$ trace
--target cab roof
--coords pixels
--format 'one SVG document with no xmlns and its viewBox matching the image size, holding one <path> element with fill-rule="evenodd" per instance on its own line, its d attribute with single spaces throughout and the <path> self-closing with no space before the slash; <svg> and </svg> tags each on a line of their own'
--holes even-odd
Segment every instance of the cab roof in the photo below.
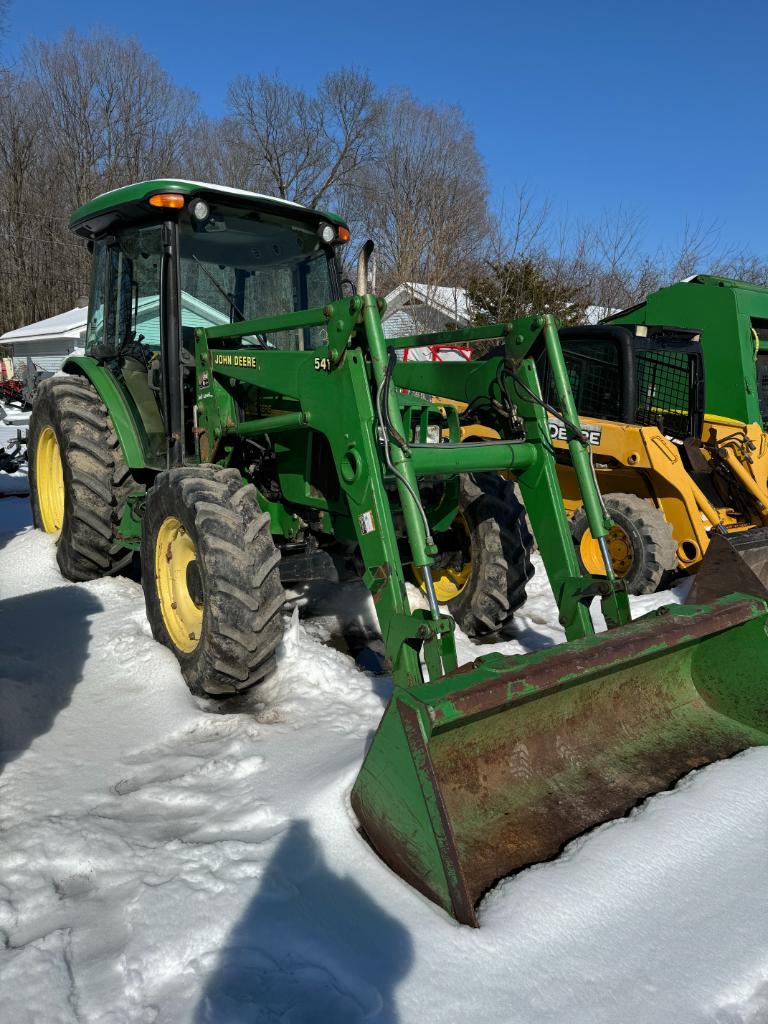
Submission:
<svg viewBox="0 0 768 1024">
<path fill-rule="evenodd" d="M 287 200 L 248 191 L 215 184 L 178 179 L 156 179 L 132 184 L 104 193 L 80 207 L 72 214 L 69 224 L 71 230 L 82 237 L 91 238 L 113 229 L 121 221 L 129 220 L 141 212 L 147 212 L 146 203 L 151 196 L 160 193 L 178 193 L 190 198 L 199 196 L 221 201 L 229 200 L 267 210 L 293 212 L 298 215 L 320 220 L 327 220 L 335 225 L 348 226 L 338 215 L 309 208 Z"/>
</svg>

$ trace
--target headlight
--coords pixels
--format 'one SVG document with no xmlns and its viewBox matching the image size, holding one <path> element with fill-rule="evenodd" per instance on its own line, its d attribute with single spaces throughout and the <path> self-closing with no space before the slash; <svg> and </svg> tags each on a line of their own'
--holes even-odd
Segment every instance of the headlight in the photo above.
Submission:
<svg viewBox="0 0 768 1024">
<path fill-rule="evenodd" d="M 335 240 L 336 236 L 336 232 L 332 225 L 325 223 L 321 223 L 318 228 L 318 235 L 324 243 L 329 244 Z"/>
<path fill-rule="evenodd" d="M 202 222 L 208 219 L 210 215 L 210 209 L 207 203 L 201 199 L 196 199 L 191 202 L 190 207 L 190 213 L 195 219 Z"/>
</svg>

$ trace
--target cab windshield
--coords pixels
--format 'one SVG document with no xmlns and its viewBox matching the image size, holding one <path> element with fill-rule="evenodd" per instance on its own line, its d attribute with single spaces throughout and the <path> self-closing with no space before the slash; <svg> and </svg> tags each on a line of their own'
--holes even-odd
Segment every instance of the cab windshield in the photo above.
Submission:
<svg viewBox="0 0 768 1024">
<path fill-rule="evenodd" d="M 324 306 L 338 297 L 338 281 L 332 248 L 321 242 L 314 225 L 268 214 L 217 205 L 212 207 L 209 219 L 201 223 L 183 218 L 180 228 L 181 319 L 183 327 L 206 327 L 283 314 Z M 328 340 L 324 326 L 243 338 L 241 344 L 292 350 L 317 348 Z"/>
</svg>

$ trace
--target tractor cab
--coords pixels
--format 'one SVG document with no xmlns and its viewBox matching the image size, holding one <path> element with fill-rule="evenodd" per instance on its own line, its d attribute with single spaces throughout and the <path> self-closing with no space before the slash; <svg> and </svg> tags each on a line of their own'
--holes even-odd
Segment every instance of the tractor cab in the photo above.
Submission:
<svg viewBox="0 0 768 1024">
<path fill-rule="evenodd" d="M 85 353 L 103 363 L 117 381 L 143 441 L 148 466 L 165 466 L 168 435 L 182 432 L 186 458 L 194 455 L 194 358 L 195 330 L 326 306 L 342 295 L 336 247 L 350 238 L 348 229 L 336 216 L 306 209 L 294 203 L 238 190 L 186 181 L 150 181 L 122 188 L 99 197 L 77 210 L 70 221 L 74 232 L 89 240 L 93 262 Z M 246 336 L 239 341 L 240 346 L 298 351 L 315 348 L 327 341 L 323 327 L 299 327 L 266 336 Z"/>
</svg>

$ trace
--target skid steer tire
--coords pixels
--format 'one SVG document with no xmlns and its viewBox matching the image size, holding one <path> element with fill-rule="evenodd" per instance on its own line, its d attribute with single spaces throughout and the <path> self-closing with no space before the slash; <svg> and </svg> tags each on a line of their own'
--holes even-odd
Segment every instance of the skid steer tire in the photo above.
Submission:
<svg viewBox="0 0 768 1024">
<path fill-rule="evenodd" d="M 459 497 L 459 514 L 468 536 L 469 573 L 458 594 L 443 603 L 469 638 L 486 638 L 505 633 L 512 625 L 514 614 L 526 601 L 526 585 L 535 572 L 531 560 L 532 538 L 527 526 L 524 507 L 517 497 L 513 485 L 496 474 L 462 474 Z M 440 534 L 435 540 L 440 548 Z M 439 559 L 436 575 L 439 579 Z"/>
<path fill-rule="evenodd" d="M 40 386 L 30 420 L 28 447 L 30 493 L 34 525 L 45 532 L 58 533 L 57 561 L 63 576 L 72 581 L 90 580 L 117 572 L 131 561 L 133 552 L 116 541 L 115 534 L 128 494 L 141 488 L 134 479 L 124 460 L 121 448 L 105 406 L 88 380 L 76 375 L 49 377 Z"/>
<path fill-rule="evenodd" d="M 188 687 L 196 695 L 226 696 L 240 692 L 263 680 L 274 669 L 276 649 L 282 637 L 284 593 L 279 574 L 280 554 L 271 536 L 269 515 L 261 511 L 253 485 L 244 485 L 238 471 L 215 466 L 197 466 L 161 472 L 148 494 L 143 526 L 141 556 L 143 584 L 147 614 L 154 638 L 174 651 Z"/>
<path fill-rule="evenodd" d="M 619 532 L 608 537 L 609 550 L 619 550 L 620 557 L 614 557 L 614 567 L 619 577 L 625 581 L 628 592 L 633 595 L 652 594 L 677 568 L 677 544 L 673 536 L 672 527 L 661 510 L 648 500 L 632 494 L 613 494 L 605 497 L 605 507 Z M 586 514 L 583 507 L 576 511 L 571 522 L 571 530 L 580 564 L 585 571 L 603 575 L 602 562 L 596 552 L 596 545 L 588 531 Z"/>
</svg>

